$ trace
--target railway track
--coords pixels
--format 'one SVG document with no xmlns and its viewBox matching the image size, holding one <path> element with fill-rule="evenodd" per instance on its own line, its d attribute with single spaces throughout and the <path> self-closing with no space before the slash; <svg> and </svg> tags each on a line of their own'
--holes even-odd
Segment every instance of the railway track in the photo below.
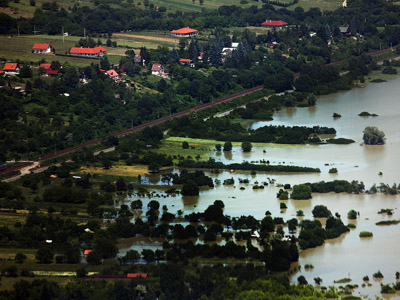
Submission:
<svg viewBox="0 0 400 300">
<path fill-rule="evenodd" d="M 143 130 L 144 128 L 158 125 L 174 118 L 178 118 L 190 114 L 191 111 L 200 111 L 219 104 L 230 101 L 237 98 L 263 89 L 263 84 L 255 87 L 218 99 L 212 102 L 205 103 L 193 108 L 187 109 L 158 119 L 109 135 L 110 136 L 120 137 Z M 34 161 L 41 162 L 52 158 L 56 158 L 74 152 L 83 148 L 98 145 L 109 136 L 86 142 L 82 144 L 59 151 L 55 153 L 39 157 Z M 0 172 L 0 175 L 21 169 L 34 162 L 24 162 L 12 166 L 3 171 Z M 389 48 L 368 53 L 368 55 L 373 56 L 386 53 L 393 51 L 393 48 Z M 345 63 L 349 60 L 347 59 L 330 63 L 326 66 L 337 66 Z M 301 74 L 299 73 L 294 74 L 294 78 L 298 78 Z"/>
<path fill-rule="evenodd" d="M 38 162 L 42 162 L 46 160 L 59 157 L 79 150 L 85 147 L 89 147 L 97 145 L 110 136 L 120 137 L 143 130 L 144 128 L 158 125 L 164 123 L 169 120 L 187 115 L 192 111 L 200 111 L 219 104 L 230 101 L 239 97 L 244 96 L 263 89 L 263 85 L 261 85 L 221 98 L 216 100 L 212 102 L 202 104 L 196 107 L 188 109 L 172 114 L 172 115 L 163 117 L 156 120 L 145 123 L 125 130 L 112 134 L 104 138 L 101 138 L 83 143 L 79 145 L 64 149 L 54 153 L 45 155 L 33 160 Z M 24 162 L 12 166 L 1 172 L 2 174 L 9 173 L 13 171 L 19 170 L 29 165 L 33 164 L 33 162 Z"/>
</svg>

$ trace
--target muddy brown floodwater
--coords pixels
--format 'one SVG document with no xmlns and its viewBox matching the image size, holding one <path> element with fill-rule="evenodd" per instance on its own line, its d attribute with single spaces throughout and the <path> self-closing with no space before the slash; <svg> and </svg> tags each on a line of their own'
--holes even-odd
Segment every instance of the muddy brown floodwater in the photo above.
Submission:
<svg viewBox="0 0 400 300">
<path fill-rule="evenodd" d="M 273 164 L 280 164 L 319 167 L 322 173 L 306 174 L 259 174 L 252 176 L 248 173 L 236 173 L 224 172 L 218 175 L 210 175 L 221 180 L 234 177 L 236 186 L 227 186 L 219 185 L 212 189 L 203 189 L 198 197 L 168 197 L 163 194 L 151 198 L 159 201 L 161 205 L 167 204 L 170 213 L 182 209 L 185 214 L 204 210 L 217 199 L 223 200 L 225 204 L 225 213 L 231 216 L 252 215 L 261 220 L 267 210 L 271 211 L 273 216 L 280 216 L 286 220 L 295 217 L 298 209 L 304 210 L 305 218 L 312 219 L 312 208 L 316 205 L 326 205 L 333 213 L 338 212 L 347 225 L 347 212 L 352 209 L 360 212 L 359 218 L 352 222 L 358 227 L 336 239 L 328 240 L 323 246 L 301 252 L 299 263 L 303 268 L 291 278 L 294 283 L 299 275 L 304 275 L 309 283 L 315 284 L 313 278 L 321 276 L 324 285 L 336 285 L 333 281 L 348 277 L 352 279 L 351 284 L 358 284 L 359 288 L 354 290 L 353 295 L 362 295 L 373 300 L 377 296 L 389 299 L 400 299 L 400 294 L 386 295 L 380 294 L 380 283 L 395 283 L 395 272 L 400 271 L 400 225 L 382 226 L 375 225 L 377 221 L 393 219 L 400 220 L 400 197 L 381 194 L 370 195 L 326 194 L 314 194 L 311 200 L 298 201 L 294 200 L 284 201 L 289 208 L 281 212 L 276 194 L 280 188 L 275 185 L 269 185 L 263 190 L 252 190 L 252 185 L 273 179 L 282 184 L 288 183 L 293 184 L 306 182 L 327 181 L 338 179 L 363 181 L 368 189 L 375 183 L 400 184 L 400 77 L 388 82 L 376 84 L 319 98 L 315 107 L 309 108 L 288 108 L 277 112 L 272 122 L 255 122 L 250 127 L 254 129 L 266 125 L 309 126 L 316 125 L 334 127 L 337 131 L 337 137 L 351 138 L 357 142 L 349 145 L 326 145 L 314 146 L 253 148 L 251 153 L 242 153 L 239 147 L 234 147 L 233 152 L 228 154 L 220 153 L 214 155 L 215 159 L 228 163 L 236 162 L 268 160 Z M 382 146 L 362 146 L 362 132 L 366 126 L 376 126 L 386 134 L 387 142 Z M 391 216 L 377 214 L 383 208 L 393 208 L 395 213 Z M 366 239 L 359 238 L 360 231 L 371 231 L 374 237 Z M 383 273 L 384 279 L 377 281 L 373 279 L 373 274 L 379 270 Z M 377 117 L 359 117 L 358 114 L 364 111 L 377 114 Z M 369 275 L 371 286 L 361 287 L 365 275 Z M 239 184 L 238 178 L 248 178 L 251 184 Z M 338 168 L 338 174 L 329 174 L 328 170 L 333 167 Z M 304 264 L 311 264 L 315 267 L 308 271 L 304 269 Z M 341 118 L 331 118 L 334 112 L 341 114 Z M 129 197 L 124 201 L 127 203 L 140 197 Z M 150 198 L 142 198 L 146 206 Z"/>
</svg>

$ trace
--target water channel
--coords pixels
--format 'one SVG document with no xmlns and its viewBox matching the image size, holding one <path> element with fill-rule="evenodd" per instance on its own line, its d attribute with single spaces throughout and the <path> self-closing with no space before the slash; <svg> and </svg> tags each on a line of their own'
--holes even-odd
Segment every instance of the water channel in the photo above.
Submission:
<svg viewBox="0 0 400 300">
<path fill-rule="evenodd" d="M 338 212 L 346 225 L 348 211 L 354 209 L 360 212 L 358 220 L 352 221 L 357 227 L 339 238 L 327 241 L 323 246 L 301 252 L 299 265 L 311 264 L 315 267 L 309 271 L 303 269 L 291 278 L 294 283 L 299 275 L 304 275 L 309 283 L 314 283 L 313 277 L 322 277 L 324 286 L 334 285 L 334 281 L 349 276 L 354 284 L 361 286 L 354 291 L 352 295 L 365 295 L 372 299 L 376 296 L 385 298 L 400 299 L 400 294 L 388 295 L 380 295 L 380 283 L 395 283 L 395 271 L 400 271 L 400 225 L 384 226 L 374 225 L 379 221 L 389 219 L 400 219 L 400 197 L 380 194 L 371 195 L 325 194 L 314 194 L 311 200 L 298 201 L 294 200 L 284 201 L 289 208 L 281 212 L 276 194 L 279 189 L 276 185 L 268 185 L 262 190 L 253 190 L 252 185 L 256 182 L 261 183 L 271 178 L 275 179 L 277 183 L 292 184 L 338 179 L 363 181 L 368 189 L 374 183 L 400 184 L 400 95 L 400 78 L 377 84 L 318 98 L 317 106 L 310 108 L 288 108 L 275 113 L 273 121 L 252 123 L 251 128 L 256 128 L 267 125 L 308 126 L 316 125 L 334 127 L 337 131 L 337 137 L 351 138 L 357 142 L 349 145 L 341 145 L 254 147 L 251 153 L 243 154 L 239 147 L 234 147 L 233 152 L 228 154 L 218 153 L 213 154 L 215 159 L 228 163 L 234 162 L 268 160 L 273 164 L 281 163 L 321 168 L 321 173 L 305 174 L 259 174 L 252 176 L 248 173 L 237 173 L 223 172 L 217 175 L 207 174 L 222 180 L 233 177 L 236 181 L 234 186 L 218 186 L 212 189 L 203 189 L 198 197 L 167 196 L 163 194 L 150 198 L 167 205 L 171 213 L 181 209 L 186 214 L 196 211 L 203 211 L 217 199 L 223 200 L 225 204 L 225 213 L 231 216 L 252 215 L 258 219 L 263 218 L 266 211 L 270 210 L 274 217 L 282 217 L 287 220 L 296 216 L 296 210 L 304 210 L 305 218 L 312 219 L 312 207 L 321 204 L 327 206 L 333 213 Z M 386 133 L 387 143 L 382 146 L 362 146 L 362 132 L 366 126 L 375 126 Z M 383 208 L 395 209 L 393 216 L 386 216 L 376 213 Z M 373 237 L 368 239 L 359 238 L 359 231 L 373 231 Z M 380 269 L 384 276 L 384 280 L 376 281 L 371 276 Z M 379 114 L 377 117 L 361 117 L 357 115 L 363 111 Z M 361 287 L 365 275 L 369 275 L 371 286 Z M 239 184 L 238 178 L 249 178 L 250 184 Z M 328 170 L 334 166 L 338 169 L 338 174 L 329 174 Z M 124 201 L 128 204 L 139 197 L 130 197 Z M 334 112 L 341 114 L 341 118 L 331 118 Z M 145 206 L 151 199 L 142 198 Z M 154 182 L 160 180 L 153 177 Z"/>
</svg>

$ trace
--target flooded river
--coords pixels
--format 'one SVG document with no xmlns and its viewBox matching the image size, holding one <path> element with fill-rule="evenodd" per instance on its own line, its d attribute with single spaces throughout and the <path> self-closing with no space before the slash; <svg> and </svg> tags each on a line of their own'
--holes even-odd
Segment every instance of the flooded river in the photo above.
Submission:
<svg viewBox="0 0 400 300">
<path fill-rule="evenodd" d="M 395 271 L 400 271 L 400 225 L 384 226 L 374 225 L 379 221 L 389 219 L 400 219 L 400 196 L 387 196 L 382 194 L 370 195 L 324 194 L 314 194 L 312 199 L 303 201 L 293 200 L 284 201 L 289 208 L 281 212 L 279 205 L 280 201 L 276 197 L 279 187 L 270 184 L 262 190 L 253 190 L 252 186 L 256 181 L 260 184 L 272 178 L 278 183 L 291 184 L 339 179 L 363 181 L 368 189 L 374 183 L 400 184 L 400 178 L 400 95 L 400 78 L 384 83 L 370 84 L 366 87 L 319 98 L 316 107 L 308 108 L 288 108 L 277 112 L 272 122 L 257 122 L 251 125 L 252 129 L 267 125 L 308 126 L 316 125 L 334 127 L 337 131 L 337 137 L 351 138 L 357 142 L 349 145 L 332 145 L 254 148 L 252 152 L 245 154 L 236 146 L 231 154 L 215 153 L 215 159 L 228 163 L 234 162 L 268 160 L 273 164 L 281 164 L 317 167 L 321 169 L 321 173 L 307 174 L 259 174 L 252 176 L 248 173 L 235 173 L 225 172 L 212 176 L 222 181 L 227 178 L 235 178 L 235 186 L 219 185 L 212 189 L 203 190 L 198 197 L 167 196 L 151 197 L 162 205 L 166 204 L 172 213 L 182 209 L 185 214 L 195 211 L 203 211 L 217 199 L 223 200 L 225 204 L 225 213 L 231 216 L 252 215 L 259 219 L 263 218 L 268 209 L 274 217 L 282 217 L 286 220 L 295 217 L 297 210 L 304 210 L 305 218 L 312 219 L 312 208 L 316 205 L 325 205 L 334 213 L 338 212 L 347 225 L 347 211 L 354 209 L 360 212 L 359 219 L 351 222 L 358 226 L 339 238 L 327 241 L 324 246 L 304 251 L 300 254 L 299 265 L 311 264 L 315 267 L 309 271 L 303 269 L 292 277 L 294 283 L 299 275 L 304 275 L 309 283 L 314 283 L 313 277 L 321 277 L 324 285 L 334 285 L 334 281 L 349 276 L 354 284 L 361 286 L 352 295 L 364 294 L 373 300 L 375 296 L 400 299 L 400 294 L 388 295 L 380 295 L 380 283 L 395 283 Z M 363 129 L 367 126 L 376 126 L 386 134 L 387 142 L 382 146 L 362 146 Z M 393 216 L 387 216 L 376 213 L 383 208 L 395 209 Z M 359 238 L 360 231 L 373 231 L 373 237 L 368 239 Z M 386 276 L 380 281 L 373 280 L 372 275 L 379 270 Z M 359 117 L 358 114 L 363 111 L 379 114 L 377 117 Z M 369 275 L 371 286 L 361 287 L 365 275 Z M 329 174 L 328 170 L 333 167 L 338 168 L 338 174 Z M 249 184 L 239 184 L 238 178 L 251 180 Z M 341 118 L 335 119 L 331 117 L 334 112 L 341 114 Z M 126 200 L 126 204 L 139 197 L 131 197 Z M 149 198 L 142 198 L 145 206 L 149 202 Z"/>
</svg>

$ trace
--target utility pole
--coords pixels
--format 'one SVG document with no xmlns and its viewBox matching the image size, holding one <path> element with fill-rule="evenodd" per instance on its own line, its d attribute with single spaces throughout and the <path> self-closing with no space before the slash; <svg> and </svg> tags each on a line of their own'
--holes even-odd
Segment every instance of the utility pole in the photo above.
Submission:
<svg viewBox="0 0 400 300">
<path fill-rule="evenodd" d="M 63 45 L 64 43 L 64 27 L 62 27 L 62 33 Z"/>
<path fill-rule="evenodd" d="M 86 37 L 86 33 L 85 28 L 84 26 L 84 39 Z"/>
</svg>

